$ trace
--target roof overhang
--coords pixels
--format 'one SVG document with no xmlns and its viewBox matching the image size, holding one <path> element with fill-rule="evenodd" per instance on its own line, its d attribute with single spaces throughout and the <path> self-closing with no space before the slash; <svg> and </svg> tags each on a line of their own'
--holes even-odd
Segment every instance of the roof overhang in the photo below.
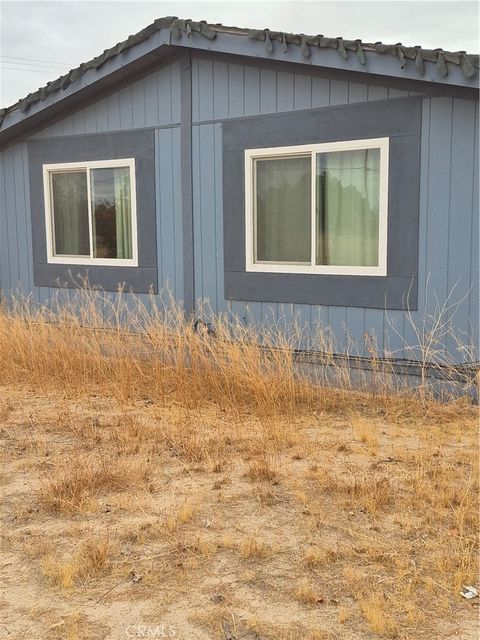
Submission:
<svg viewBox="0 0 480 640">
<path fill-rule="evenodd" d="M 468 79 L 459 64 L 448 64 L 448 75 L 440 75 L 437 63 L 424 61 L 424 76 L 419 76 L 415 61 L 369 50 L 367 45 L 363 48 L 361 57 L 352 52 L 346 57 L 333 48 L 306 47 L 294 45 L 282 46 L 281 42 L 252 38 L 243 30 L 215 25 L 215 37 L 211 39 L 196 31 L 167 28 L 157 28 L 144 39 L 126 47 L 116 45 L 120 50 L 109 56 L 96 67 L 80 66 L 77 78 L 65 87 L 51 92 L 45 91 L 41 98 L 33 100 L 24 108 L 26 100 L 6 110 L 0 129 L 0 146 L 5 146 L 18 137 L 22 137 L 47 125 L 72 109 L 76 110 L 108 93 L 149 73 L 179 52 L 191 50 L 214 54 L 223 54 L 271 64 L 287 63 L 321 71 L 338 72 L 348 75 L 364 74 L 371 80 L 391 79 L 402 80 L 420 93 L 428 88 L 435 89 L 432 93 L 449 94 L 458 92 L 478 99 L 478 72 Z"/>
</svg>

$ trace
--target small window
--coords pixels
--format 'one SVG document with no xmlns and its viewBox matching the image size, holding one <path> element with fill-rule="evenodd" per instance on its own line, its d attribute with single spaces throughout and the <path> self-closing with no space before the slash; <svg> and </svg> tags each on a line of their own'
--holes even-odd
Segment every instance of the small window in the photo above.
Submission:
<svg viewBox="0 0 480 640">
<path fill-rule="evenodd" d="M 329 274 L 334 275 L 386 275 L 388 182 L 388 137 L 379 139 L 250 150 L 245 150 L 246 202 L 246 271 Z"/>
<path fill-rule="evenodd" d="M 48 261 L 54 263 L 137 266 L 136 214 L 135 195 L 135 159 L 103 161 L 49 165 L 43 165 L 44 179 Z"/>
</svg>

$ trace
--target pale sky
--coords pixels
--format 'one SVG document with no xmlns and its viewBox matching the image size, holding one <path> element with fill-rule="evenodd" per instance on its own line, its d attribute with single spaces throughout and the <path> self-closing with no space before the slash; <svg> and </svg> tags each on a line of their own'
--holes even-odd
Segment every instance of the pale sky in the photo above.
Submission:
<svg viewBox="0 0 480 640">
<path fill-rule="evenodd" d="M 90 59 L 148 25 L 156 18 L 170 15 L 241 27 L 263 28 L 314 35 L 320 33 L 330 37 L 342 36 L 348 39 L 360 38 L 366 42 L 398 43 L 450 50 L 465 50 L 471 53 L 479 52 L 479 4 L 474 1 L 444 0 L 405 1 L 389 0 L 364 2 L 360 0 L 312 1 L 247 0 L 195 1 L 95 1 L 67 0 L 51 2 L 25 0 L 0 0 L 0 107 L 8 106 L 73 68 Z"/>
</svg>

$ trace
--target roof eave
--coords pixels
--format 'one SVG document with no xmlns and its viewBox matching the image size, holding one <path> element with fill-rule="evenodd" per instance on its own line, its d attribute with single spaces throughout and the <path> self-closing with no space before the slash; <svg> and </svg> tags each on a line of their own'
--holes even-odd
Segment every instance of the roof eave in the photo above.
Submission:
<svg viewBox="0 0 480 640">
<path fill-rule="evenodd" d="M 195 32 L 187 34 L 181 32 L 176 39 L 169 28 L 165 28 L 157 31 L 145 40 L 109 59 L 97 69 L 88 69 L 77 81 L 70 84 L 66 89 L 53 92 L 43 100 L 33 103 L 24 113 L 18 108 L 8 111 L 0 128 L 0 144 L 2 145 L 30 129 L 38 129 L 43 121 L 47 121 L 53 112 L 60 112 L 63 108 L 71 105 L 79 95 L 90 99 L 106 88 L 117 84 L 122 77 L 130 79 L 136 70 L 140 71 L 157 61 L 173 48 L 228 54 L 266 61 L 290 63 L 319 68 L 356 72 L 373 76 L 403 79 L 421 87 L 428 83 L 434 83 L 440 87 L 461 87 L 474 90 L 478 88 L 478 74 L 468 80 L 458 65 L 449 65 L 447 76 L 441 76 L 433 62 L 425 62 L 425 75 L 419 76 L 413 60 L 404 60 L 402 65 L 396 57 L 369 51 L 364 52 L 365 65 L 352 53 L 344 60 L 336 50 L 308 47 L 308 57 L 300 46 L 288 46 L 287 53 L 279 42 L 272 43 L 272 50 L 268 51 L 263 41 L 248 38 L 245 34 L 225 28 L 217 31 L 215 39 L 210 40 Z"/>
</svg>

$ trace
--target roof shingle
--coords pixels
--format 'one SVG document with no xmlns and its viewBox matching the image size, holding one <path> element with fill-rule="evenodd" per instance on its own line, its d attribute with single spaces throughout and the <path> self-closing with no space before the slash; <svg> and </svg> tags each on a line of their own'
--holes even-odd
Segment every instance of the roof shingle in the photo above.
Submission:
<svg viewBox="0 0 480 640">
<path fill-rule="evenodd" d="M 284 53 L 288 53 L 290 46 L 300 47 L 303 56 L 307 59 L 311 56 L 311 48 L 336 50 L 343 60 L 347 60 L 350 53 L 355 54 L 361 66 L 366 64 L 366 51 L 397 57 L 401 69 L 405 67 L 407 60 L 413 60 L 419 77 L 425 75 L 425 62 L 435 63 L 438 74 L 443 77 L 448 76 L 448 64 L 458 65 L 467 79 L 472 78 L 478 73 L 479 63 L 479 55 L 468 54 L 464 51 L 451 52 L 440 49 L 426 49 L 419 46 L 405 46 L 401 43 L 394 44 L 374 43 L 363 43 L 360 39 L 346 40 L 341 37 L 326 37 L 322 35 L 313 36 L 275 31 L 267 29 L 246 29 L 235 27 L 227 27 L 220 24 L 210 24 L 205 21 L 198 22 L 170 16 L 158 19 L 140 31 L 99 55 L 44 86 L 6 109 L 0 109 L 0 127 L 7 112 L 19 108 L 22 113 L 26 113 L 32 104 L 43 100 L 52 93 L 64 90 L 73 83 L 77 81 L 90 69 L 98 69 L 109 60 L 148 39 L 156 32 L 163 29 L 169 29 L 173 40 L 180 40 L 184 35 L 189 38 L 192 33 L 196 33 L 210 40 L 214 40 L 218 33 L 243 36 L 265 43 L 266 52 L 272 52 L 277 43 L 281 44 Z"/>
</svg>

